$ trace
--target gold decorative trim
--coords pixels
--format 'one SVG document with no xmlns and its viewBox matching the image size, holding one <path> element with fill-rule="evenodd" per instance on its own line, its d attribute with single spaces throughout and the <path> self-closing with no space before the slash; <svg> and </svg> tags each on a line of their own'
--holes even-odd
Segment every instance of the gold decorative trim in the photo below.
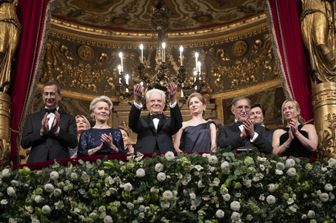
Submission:
<svg viewBox="0 0 336 223">
<path fill-rule="evenodd" d="M 213 99 L 228 99 L 243 95 L 249 95 L 257 93 L 261 91 L 264 91 L 272 88 L 277 87 L 282 85 L 283 80 L 278 78 L 270 81 L 268 81 L 258 84 L 248 87 L 241 89 L 235 90 L 233 91 L 220 93 L 216 94 L 212 94 L 211 97 Z"/>
<path fill-rule="evenodd" d="M 140 41 L 150 48 L 157 48 L 157 42 L 152 40 L 157 39 L 156 34 L 150 33 L 136 33 L 111 31 L 82 26 L 52 18 L 50 26 L 51 31 L 50 35 L 67 40 L 79 42 L 83 44 L 101 46 L 114 48 L 127 47 L 132 47 L 137 48 Z M 216 45 L 225 42 L 233 41 L 249 37 L 265 31 L 269 29 L 266 16 L 264 13 L 255 17 L 232 24 L 220 27 L 186 32 L 174 32 L 168 33 L 168 36 L 170 45 L 178 45 L 182 44 L 187 47 L 206 46 Z"/>
<path fill-rule="evenodd" d="M 62 89 L 62 97 L 66 97 L 80 100 L 89 101 L 93 100 L 96 97 L 100 95 L 87 94 L 78 92 L 76 92 L 68 90 Z M 119 97 L 117 96 L 109 96 L 113 103 L 114 102 L 119 102 Z M 43 84 L 38 83 L 40 84 L 37 85 L 38 89 L 42 91 L 43 87 Z"/>
</svg>

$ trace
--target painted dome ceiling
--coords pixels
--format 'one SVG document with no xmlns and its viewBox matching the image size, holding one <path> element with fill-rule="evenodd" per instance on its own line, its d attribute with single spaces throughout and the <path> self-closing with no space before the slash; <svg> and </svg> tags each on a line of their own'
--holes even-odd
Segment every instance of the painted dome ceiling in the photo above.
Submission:
<svg viewBox="0 0 336 223">
<path fill-rule="evenodd" d="M 265 0 L 164 0 L 71 0 L 57 0 L 52 3 L 51 11 L 52 17 L 60 20 L 79 25 L 111 30 L 115 31 L 134 32 L 153 32 L 152 17 L 155 8 L 163 4 L 169 19 L 167 30 L 171 32 L 190 31 L 227 25 L 242 21 L 264 13 L 265 7 Z"/>
</svg>

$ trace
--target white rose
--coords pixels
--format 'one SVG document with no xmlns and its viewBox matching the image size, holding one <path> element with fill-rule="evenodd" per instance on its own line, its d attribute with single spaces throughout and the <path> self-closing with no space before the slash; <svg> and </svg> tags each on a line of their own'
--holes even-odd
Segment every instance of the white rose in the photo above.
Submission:
<svg viewBox="0 0 336 223">
<path fill-rule="evenodd" d="M 285 165 L 281 162 L 277 162 L 276 164 L 276 168 L 277 170 L 281 170 L 281 171 L 285 169 Z"/>
<path fill-rule="evenodd" d="M 208 158 L 208 162 L 213 165 L 218 163 L 218 159 L 217 156 L 213 155 L 210 155 Z"/>
<path fill-rule="evenodd" d="M 170 207 L 170 203 L 168 202 L 161 202 L 160 204 L 161 208 L 166 209 L 168 209 Z"/>
<path fill-rule="evenodd" d="M 277 201 L 276 200 L 275 196 L 271 195 L 268 195 L 266 198 L 267 203 L 269 204 L 273 204 Z"/>
<path fill-rule="evenodd" d="M 291 158 L 290 158 L 286 160 L 286 164 L 285 164 L 287 168 L 294 167 L 295 165 L 295 160 Z"/>
<path fill-rule="evenodd" d="M 104 218 L 104 223 L 112 223 L 113 221 L 112 217 L 110 215 L 106 215 Z"/>
<path fill-rule="evenodd" d="M 225 161 L 221 163 L 221 168 L 222 170 L 226 170 L 230 168 L 230 166 L 229 162 Z"/>
<path fill-rule="evenodd" d="M 169 151 L 165 153 L 165 158 L 169 161 L 171 161 L 175 159 L 175 154 L 173 152 Z"/>
<path fill-rule="evenodd" d="M 48 183 L 44 185 L 44 190 L 49 193 L 53 192 L 54 190 L 54 186 L 50 183 Z"/>
<path fill-rule="evenodd" d="M 322 202 L 327 202 L 329 200 L 329 196 L 328 193 L 323 193 L 319 194 L 319 197 Z"/>
<path fill-rule="evenodd" d="M 235 211 L 239 211 L 241 206 L 240 207 L 240 203 L 238 201 L 235 201 L 231 202 L 230 206 L 231 210 Z"/>
<path fill-rule="evenodd" d="M 297 212 L 297 207 L 295 205 L 291 205 L 289 208 L 289 211 L 290 209 L 293 213 Z"/>
<path fill-rule="evenodd" d="M 189 194 L 190 199 L 196 199 L 196 194 L 192 192 Z"/>
<path fill-rule="evenodd" d="M 162 172 L 161 172 L 157 174 L 157 180 L 161 182 L 165 181 L 166 177 L 166 174 Z"/>
<path fill-rule="evenodd" d="M 34 201 L 37 203 L 39 203 L 43 201 L 43 197 L 39 195 L 38 195 L 34 197 Z"/>
<path fill-rule="evenodd" d="M 42 208 L 42 212 L 45 214 L 48 214 L 52 211 L 51 210 L 50 206 L 46 205 L 45 204 Z"/>
<path fill-rule="evenodd" d="M 248 221 L 252 221 L 253 220 L 253 216 L 251 214 L 247 214 L 246 219 Z"/>
<path fill-rule="evenodd" d="M 252 180 L 248 179 L 244 179 L 243 184 L 248 188 L 250 188 L 252 185 Z"/>
<path fill-rule="evenodd" d="M 146 209 L 144 205 L 140 205 L 139 208 L 140 213 L 141 212 L 145 212 L 145 208 Z"/>
<path fill-rule="evenodd" d="M 151 193 L 158 193 L 159 191 L 159 189 L 155 187 L 151 187 L 150 190 Z"/>
<path fill-rule="evenodd" d="M 308 218 L 315 218 L 315 212 L 313 210 L 309 210 L 307 214 Z"/>
<path fill-rule="evenodd" d="M 159 172 L 163 171 L 164 167 L 163 164 L 159 163 L 156 163 L 154 168 L 156 172 Z"/>
<path fill-rule="evenodd" d="M 141 220 L 142 219 L 146 217 L 145 216 L 144 212 L 140 212 L 138 216 Z"/>
<path fill-rule="evenodd" d="M 127 192 L 129 192 L 133 190 L 133 187 L 131 183 L 127 183 L 123 185 L 123 189 Z"/>
<path fill-rule="evenodd" d="M 15 196 L 16 194 L 16 192 L 14 188 L 10 186 L 7 188 L 7 192 L 8 196 Z"/>
<path fill-rule="evenodd" d="M 98 170 L 98 173 L 100 177 L 103 177 L 105 173 L 105 171 L 103 170 Z"/>
<path fill-rule="evenodd" d="M 328 161 L 328 167 L 333 168 L 335 168 L 336 166 L 336 159 L 334 158 L 330 158 Z"/>
<path fill-rule="evenodd" d="M 287 175 L 292 177 L 296 175 L 296 169 L 292 167 L 290 167 L 287 171 Z"/>
<path fill-rule="evenodd" d="M 231 199 L 231 195 L 227 193 L 228 194 L 225 194 L 222 196 L 225 201 L 229 201 Z"/>
<path fill-rule="evenodd" d="M 276 175 L 283 175 L 283 171 L 278 169 L 276 169 L 275 172 Z"/>
<path fill-rule="evenodd" d="M 325 185 L 324 189 L 329 192 L 331 192 L 333 190 L 333 186 L 329 183 Z"/>
<path fill-rule="evenodd" d="M 130 202 L 129 201 L 126 205 L 128 209 L 132 210 L 133 208 L 134 210 L 134 204 Z"/>
<path fill-rule="evenodd" d="M 164 191 L 162 195 L 164 200 L 169 200 L 173 199 L 173 193 L 169 190 L 165 190 L 167 191 Z"/>
<path fill-rule="evenodd" d="M 8 203 L 9 202 L 5 199 L 2 199 L 0 202 L 1 205 L 7 205 Z"/>
<path fill-rule="evenodd" d="M 240 214 L 239 213 L 234 211 L 231 216 L 231 220 L 234 221 L 239 221 L 240 219 Z"/>
<path fill-rule="evenodd" d="M 55 171 L 52 171 L 50 174 L 50 179 L 53 180 L 57 180 L 59 177 L 59 173 Z"/>
<path fill-rule="evenodd" d="M 198 165 L 193 166 L 193 168 L 197 170 L 198 171 L 200 171 L 204 169 L 202 166 L 198 164 Z"/>
<path fill-rule="evenodd" d="M 270 184 L 266 187 L 268 187 L 268 191 L 271 193 L 272 193 L 277 190 L 277 185 L 275 184 Z"/>
<path fill-rule="evenodd" d="M 70 174 L 70 178 L 73 180 L 77 180 L 78 178 L 78 174 L 73 172 Z"/>
<path fill-rule="evenodd" d="M 145 170 L 142 168 L 140 168 L 136 170 L 136 176 L 140 178 L 145 176 Z"/>
<path fill-rule="evenodd" d="M 221 209 L 218 209 L 216 212 L 216 217 L 219 218 L 223 218 L 225 216 L 225 212 Z"/>
<path fill-rule="evenodd" d="M 264 165 L 262 164 L 260 164 L 259 167 L 261 171 L 264 171 L 266 169 Z"/>
<path fill-rule="evenodd" d="M 61 195 L 62 194 L 62 190 L 58 188 L 56 188 L 53 192 L 54 196 L 57 197 Z"/>
<path fill-rule="evenodd" d="M 6 168 L 2 170 L 1 175 L 2 178 L 9 177 L 10 175 L 10 171 L 11 173 L 10 169 Z"/>
</svg>

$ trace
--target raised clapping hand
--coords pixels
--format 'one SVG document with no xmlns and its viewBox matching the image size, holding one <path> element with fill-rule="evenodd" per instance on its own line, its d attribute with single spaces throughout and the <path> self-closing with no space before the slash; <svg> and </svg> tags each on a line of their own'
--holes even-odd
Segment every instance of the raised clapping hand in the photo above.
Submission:
<svg viewBox="0 0 336 223">
<path fill-rule="evenodd" d="M 113 138 L 111 133 L 107 134 L 102 134 L 101 136 L 101 140 L 103 144 L 105 144 L 110 147 L 113 151 L 117 152 L 118 150 L 118 149 L 113 143 Z"/>
<path fill-rule="evenodd" d="M 142 85 L 138 84 L 137 84 L 135 85 L 134 86 L 134 99 L 137 104 L 140 104 L 141 102 L 142 96 L 144 91 L 144 87 Z"/>
<path fill-rule="evenodd" d="M 60 118 L 60 114 L 57 110 L 55 113 L 55 117 L 53 122 L 51 130 L 52 128 L 54 132 L 58 131 Z"/>
<path fill-rule="evenodd" d="M 176 100 L 177 85 L 175 83 L 171 82 L 167 85 L 167 91 L 168 89 L 170 103 L 173 104 Z"/>
<path fill-rule="evenodd" d="M 254 135 L 254 125 L 252 121 L 248 119 L 243 122 L 244 126 L 244 131 L 245 129 L 247 136 L 248 134 L 251 139 L 252 139 Z"/>
<path fill-rule="evenodd" d="M 41 122 L 41 126 L 40 133 L 41 136 L 48 132 L 49 131 L 48 128 L 48 113 L 45 113 L 45 114 Z"/>
</svg>

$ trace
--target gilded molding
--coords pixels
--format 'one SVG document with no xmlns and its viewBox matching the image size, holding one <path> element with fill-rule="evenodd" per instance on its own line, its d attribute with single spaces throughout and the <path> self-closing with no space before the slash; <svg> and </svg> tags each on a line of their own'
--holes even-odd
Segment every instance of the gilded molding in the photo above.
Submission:
<svg viewBox="0 0 336 223">
<path fill-rule="evenodd" d="M 84 26 L 80 26 L 75 24 L 63 21 L 53 18 L 50 25 L 50 35 L 59 38 L 91 45 L 115 48 L 121 47 L 122 48 L 137 48 L 140 42 L 144 43 L 146 47 L 153 48 L 157 48 L 157 35 L 153 33 L 142 33 L 118 32 L 93 28 Z M 182 44 L 187 47 L 207 46 L 211 46 L 235 40 L 247 38 L 268 30 L 269 29 L 265 13 L 252 18 L 232 24 L 215 28 L 185 32 L 176 32 L 168 33 L 169 45 L 172 46 Z"/>
<path fill-rule="evenodd" d="M 282 85 L 283 80 L 279 78 L 272 80 L 258 84 L 248 87 L 231 91 L 227 92 L 217 93 L 211 95 L 211 98 L 214 99 L 228 99 L 233 98 L 239 96 L 245 95 L 245 96 L 254 94 L 273 88 L 278 87 Z"/>
</svg>

